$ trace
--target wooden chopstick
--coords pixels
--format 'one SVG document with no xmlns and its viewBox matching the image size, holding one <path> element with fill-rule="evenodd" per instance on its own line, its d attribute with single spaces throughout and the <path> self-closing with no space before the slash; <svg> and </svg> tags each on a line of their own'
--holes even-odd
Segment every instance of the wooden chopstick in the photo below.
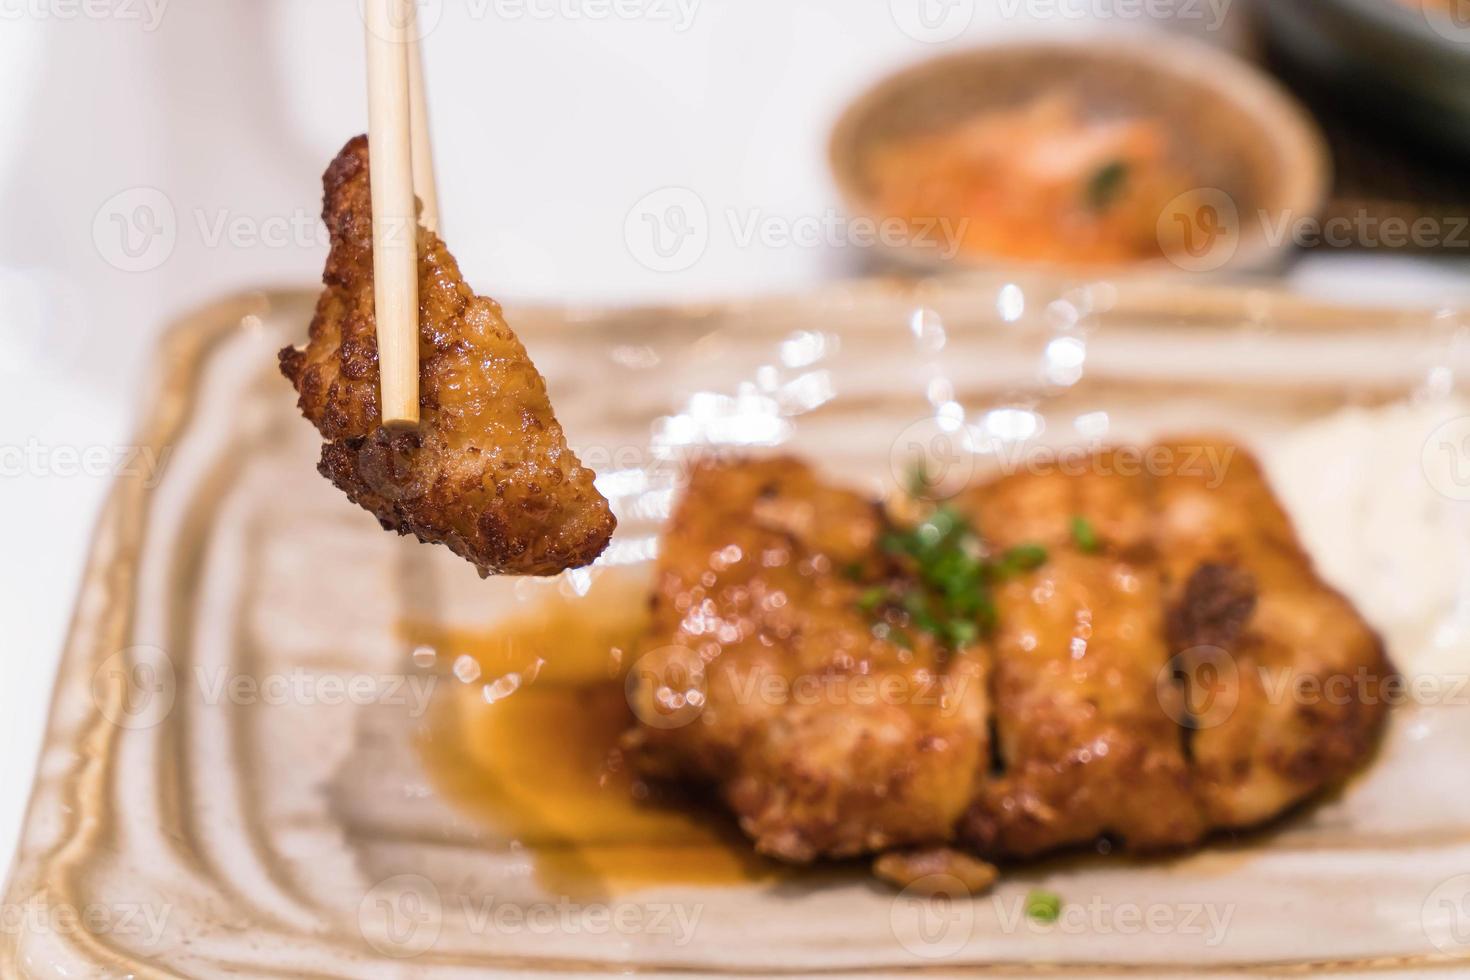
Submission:
<svg viewBox="0 0 1470 980">
<path fill-rule="evenodd" d="M 409 73 L 412 146 L 412 164 L 415 192 L 420 202 L 420 222 L 427 230 L 439 234 L 440 215 L 430 136 L 428 109 L 419 31 L 414 29 L 409 44 Z"/>
<path fill-rule="evenodd" d="M 419 420 L 417 220 L 415 215 L 410 102 L 409 42 L 413 32 L 411 0 L 366 0 L 370 175 L 372 206 L 376 328 L 379 358 L 381 417 L 385 428 L 415 427 Z"/>
</svg>

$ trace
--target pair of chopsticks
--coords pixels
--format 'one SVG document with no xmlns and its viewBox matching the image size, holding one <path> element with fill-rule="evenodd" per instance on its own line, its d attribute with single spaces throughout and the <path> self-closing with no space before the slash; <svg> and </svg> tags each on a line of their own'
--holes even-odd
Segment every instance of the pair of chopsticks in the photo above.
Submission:
<svg viewBox="0 0 1470 980">
<path fill-rule="evenodd" d="M 439 215 L 432 160 L 415 0 L 365 0 L 369 120 L 369 142 L 376 328 L 379 358 L 381 417 L 385 428 L 412 428 L 419 423 L 419 317 L 417 229 L 420 222 L 431 231 L 438 231 Z M 422 217 L 415 214 L 415 195 L 422 201 Z"/>
</svg>

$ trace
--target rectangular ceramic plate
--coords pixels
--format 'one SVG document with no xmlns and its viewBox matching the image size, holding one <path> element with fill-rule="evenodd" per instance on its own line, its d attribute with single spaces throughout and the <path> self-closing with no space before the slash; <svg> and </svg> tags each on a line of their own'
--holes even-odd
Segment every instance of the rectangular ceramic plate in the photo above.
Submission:
<svg viewBox="0 0 1470 980">
<path fill-rule="evenodd" d="M 1342 792 L 1266 831 L 1172 860 L 1134 862 L 1092 854 L 1008 869 L 995 894 L 970 902 L 914 902 L 846 866 L 790 874 L 749 859 L 718 817 L 638 807 L 602 762 L 626 708 L 605 654 L 636 626 L 643 580 L 688 454 L 697 449 L 800 452 L 862 488 L 891 491 L 919 448 L 973 477 L 996 460 L 946 452 L 955 433 L 988 435 L 1010 450 L 1203 429 L 1230 431 L 1262 452 L 1326 572 L 1361 603 L 1394 643 L 1438 642 L 1438 663 L 1467 668 L 1453 613 L 1427 602 L 1405 609 L 1379 600 L 1372 577 L 1424 560 L 1462 584 L 1467 536 L 1404 552 L 1365 531 L 1385 505 L 1342 476 L 1356 466 L 1404 476 L 1402 509 L 1464 512 L 1456 491 L 1420 474 L 1421 450 L 1438 423 L 1454 417 L 1452 347 L 1462 322 L 1450 314 L 1336 311 L 1263 291 L 864 282 L 796 299 L 623 312 L 513 309 L 511 319 L 544 372 L 566 431 L 617 506 L 621 529 L 600 565 L 547 582 L 483 581 L 453 555 L 386 534 L 314 472 L 318 441 L 274 367 L 276 349 L 303 336 L 314 297 L 306 292 L 250 296 L 219 304 L 173 331 L 163 348 L 142 445 L 167 465 L 139 467 L 121 479 L 100 523 L 60 673 L 47 740 L 0 932 L 0 972 L 8 976 L 479 976 L 490 970 L 530 973 L 894 974 L 1259 972 L 1298 967 L 1425 971 L 1452 968 L 1470 949 L 1469 709 L 1461 698 L 1397 708 L 1379 758 Z M 1327 415 L 1403 402 L 1399 441 L 1343 441 Z M 1037 886 L 1061 894 L 1067 914 L 1054 926 L 1021 917 L 1019 902 Z"/>
</svg>

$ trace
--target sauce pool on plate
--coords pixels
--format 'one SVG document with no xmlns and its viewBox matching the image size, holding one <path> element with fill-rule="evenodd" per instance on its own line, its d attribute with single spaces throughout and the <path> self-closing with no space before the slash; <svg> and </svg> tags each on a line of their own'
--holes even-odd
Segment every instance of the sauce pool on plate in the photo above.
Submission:
<svg viewBox="0 0 1470 980">
<path fill-rule="evenodd" d="M 453 673 L 436 691 L 429 732 L 420 747 L 432 784 L 453 804 L 528 850 L 544 887 L 578 893 L 616 893 L 654 884 L 727 884 L 779 878 L 784 869 L 754 854 L 726 816 L 710 809 L 669 806 L 625 769 L 617 749 L 619 736 L 634 723 L 624 689 L 630 651 L 644 624 L 646 605 L 644 577 L 611 572 L 598 577 L 588 596 L 556 596 L 485 630 L 446 630 L 424 623 L 404 623 L 401 632 L 410 643 L 434 648 L 442 662 L 454 664 Z"/>
</svg>

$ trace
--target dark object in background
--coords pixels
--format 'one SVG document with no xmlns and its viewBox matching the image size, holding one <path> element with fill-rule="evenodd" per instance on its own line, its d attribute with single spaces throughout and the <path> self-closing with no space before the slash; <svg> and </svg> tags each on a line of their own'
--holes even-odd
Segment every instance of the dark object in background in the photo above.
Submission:
<svg viewBox="0 0 1470 980">
<path fill-rule="evenodd" d="M 1324 224 L 1342 220 L 1352 229 L 1378 227 L 1391 218 L 1410 228 L 1427 218 L 1434 232 L 1427 241 L 1394 244 L 1395 249 L 1463 251 L 1468 243 L 1459 220 L 1470 213 L 1470 190 L 1462 176 L 1470 155 L 1470 15 L 1459 27 L 1452 17 L 1457 4 L 1470 14 L 1470 0 L 1447 0 L 1447 6 L 1427 12 L 1411 0 L 1252 0 L 1252 18 L 1268 66 L 1310 107 L 1327 138 L 1335 165 L 1334 190 L 1322 216 Z M 1388 243 L 1360 229 L 1343 248 L 1383 248 Z"/>
<path fill-rule="evenodd" d="M 1335 95 L 1342 108 L 1351 107 L 1376 129 L 1398 130 L 1445 151 L 1470 159 L 1470 1 L 1457 0 L 1252 0 L 1251 10 L 1272 58 L 1287 74 Z"/>
</svg>

